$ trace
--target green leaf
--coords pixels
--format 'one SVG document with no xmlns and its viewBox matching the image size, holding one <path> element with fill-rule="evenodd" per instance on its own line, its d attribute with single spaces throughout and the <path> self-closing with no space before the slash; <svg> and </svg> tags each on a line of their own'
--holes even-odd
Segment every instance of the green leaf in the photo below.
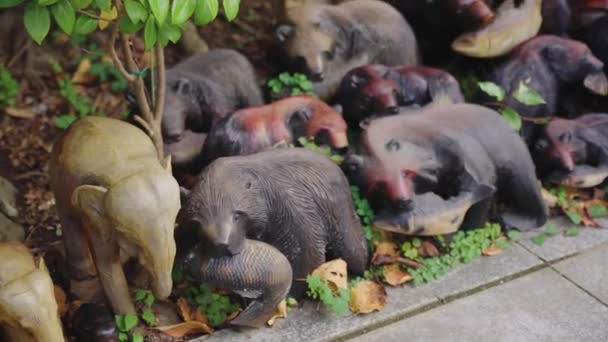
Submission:
<svg viewBox="0 0 608 342">
<path fill-rule="evenodd" d="M 421 240 L 417 238 L 414 238 L 412 241 L 412 246 L 416 248 L 419 248 L 421 245 Z"/>
<path fill-rule="evenodd" d="M 132 22 L 136 24 L 141 22 L 145 22 L 148 16 L 148 12 L 140 2 L 133 0 L 125 0 L 124 4 L 128 16 Z"/>
<path fill-rule="evenodd" d="M 155 23 L 153 18 L 149 17 L 145 25 L 144 32 L 144 37 L 145 49 L 150 50 L 155 44 L 157 40 L 157 31 Z"/>
<path fill-rule="evenodd" d="M 42 6 L 38 6 L 31 1 L 25 9 L 24 18 L 24 22 L 26 29 L 28 33 L 36 43 L 40 45 L 48 33 L 50 28 L 50 14 L 48 8 Z"/>
<path fill-rule="evenodd" d="M 477 84 L 482 91 L 488 95 L 493 97 L 497 99 L 499 101 L 503 101 L 505 97 L 505 92 L 503 88 L 496 84 L 492 82 L 478 82 Z"/>
<path fill-rule="evenodd" d="M 498 241 L 497 240 L 496 245 L 497 247 L 504 250 L 505 249 L 509 246 L 509 242 L 503 239 Z"/>
<path fill-rule="evenodd" d="M 110 11 L 111 7 L 111 0 L 94 0 L 94 1 L 98 8 L 102 10 L 103 11 Z"/>
<path fill-rule="evenodd" d="M 68 0 L 59 0 L 56 4 L 50 7 L 52 13 L 57 23 L 62 30 L 69 35 L 73 32 L 74 25 L 76 18 L 75 11 L 71 4 Z"/>
<path fill-rule="evenodd" d="M 150 5 L 151 10 L 159 25 L 163 24 L 166 18 L 169 13 L 169 0 L 147 0 Z"/>
<path fill-rule="evenodd" d="M 147 310 L 143 310 L 141 317 L 149 326 L 154 325 L 156 321 L 156 317 L 155 316 L 151 311 Z"/>
<path fill-rule="evenodd" d="M 534 243 L 539 246 L 542 246 L 545 242 L 547 239 L 547 235 L 544 233 L 542 233 L 532 238 L 533 243 Z"/>
<path fill-rule="evenodd" d="M 567 229 L 566 228 L 565 234 L 566 236 L 571 237 L 578 236 L 580 233 L 580 228 L 578 227 L 571 227 Z"/>
<path fill-rule="evenodd" d="M 134 333 L 132 336 L 131 342 L 142 342 L 144 341 L 143 336 L 141 333 Z"/>
<path fill-rule="evenodd" d="M 522 126 L 522 120 L 520 116 L 514 109 L 510 107 L 507 107 L 500 110 L 501 115 L 507 120 L 516 131 L 520 130 Z"/>
<path fill-rule="evenodd" d="M 580 224 L 582 222 L 582 218 L 581 215 L 574 211 L 570 210 L 568 211 L 566 211 L 566 215 L 569 217 L 572 222 L 576 224 Z"/>
<path fill-rule="evenodd" d="M 128 340 L 128 334 L 124 332 L 119 332 L 118 338 L 120 342 L 127 342 Z"/>
<path fill-rule="evenodd" d="M 144 301 L 144 303 L 147 307 L 151 307 L 154 303 L 155 302 L 155 298 L 153 294 L 150 293 L 149 292 Z"/>
<path fill-rule="evenodd" d="M 76 122 L 77 117 L 73 115 L 63 115 L 54 119 L 55 126 L 61 129 L 67 129 L 75 120 Z"/>
<path fill-rule="evenodd" d="M 196 25 L 205 25 L 213 21 L 217 17 L 219 9 L 219 5 L 218 0 L 199 0 L 195 9 L 194 16 L 194 21 Z"/>
<path fill-rule="evenodd" d="M 519 239 L 521 233 L 519 231 L 515 230 L 509 230 L 507 233 L 507 237 L 511 240 L 515 241 Z"/>
<path fill-rule="evenodd" d="M 240 0 L 223 0 L 223 5 L 225 17 L 226 17 L 228 21 L 231 21 L 235 19 L 237 15 L 239 10 Z"/>
<path fill-rule="evenodd" d="M 146 296 L 146 291 L 139 289 L 138 288 L 135 292 L 134 299 L 135 301 L 139 301 L 143 300 Z"/>
<path fill-rule="evenodd" d="M 549 224 L 544 227 L 544 229 L 545 233 L 551 236 L 557 234 L 558 230 L 556 226 L 551 224 Z"/>
<path fill-rule="evenodd" d="M 522 80 L 519 84 L 515 91 L 514 90 L 513 96 L 516 100 L 523 104 L 530 106 L 535 105 L 545 104 L 546 102 L 538 92 L 531 88 L 529 88 Z"/>
<path fill-rule="evenodd" d="M 92 0 L 71 0 L 72 7 L 77 10 L 79 9 L 83 9 L 90 5 L 92 2 Z"/>
<path fill-rule="evenodd" d="M 5 8 L 14 7 L 22 3 L 25 0 L 0 0 L 0 8 Z"/>
<path fill-rule="evenodd" d="M 186 22 L 192 15 L 194 11 L 197 6 L 196 0 L 173 0 L 171 11 L 171 18 L 172 24 L 176 25 L 180 25 Z"/>
<path fill-rule="evenodd" d="M 87 35 L 94 31 L 97 27 L 97 20 L 93 18 L 86 15 L 79 15 L 74 25 L 73 34 L 80 35 Z"/>
<path fill-rule="evenodd" d="M 588 209 L 589 215 L 593 218 L 608 216 L 608 210 L 605 205 L 599 204 L 595 204 L 597 205 L 594 205 Z"/>
<path fill-rule="evenodd" d="M 125 332 L 127 331 L 125 327 L 124 319 L 124 315 L 116 315 L 114 316 L 115 320 L 115 323 L 119 331 Z"/>
<path fill-rule="evenodd" d="M 37 3 L 40 6 L 49 6 L 58 2 L 58 0 L 38 0 Z"/>
<path fill-rule="evenodd" d="M 122 16 L 120 19 L 119 23 L 119 27 L 120 31 L 125 33 L 132 34 L 139 31 L 144 25 L 144 23 L 138 23 L 136 24 L 132 22 L 128 16 Z"/>
<path fill-rule="evenodd" d="M 175 44 L 178 42 L 182 34 L 178 26 L 172 25 L 165 23 L 165 24 L 162 29 L 166 35 L 169 41 L 170 41 Z"/>
<path fill-rule="evenodd" d="M 125 331 L 129 331 L 133 329 L 138 323 L 138 319 L 136 315 L 134 314 L 128 314 L 124 315 L 124 325 Z"/>
<path fill-rule="evenodd" d="M 286 303 L 287 305 L 292 307 L 297 305 L 298 303 L 296 299 L 292 297 L 288 297 Z"/>
</svg>

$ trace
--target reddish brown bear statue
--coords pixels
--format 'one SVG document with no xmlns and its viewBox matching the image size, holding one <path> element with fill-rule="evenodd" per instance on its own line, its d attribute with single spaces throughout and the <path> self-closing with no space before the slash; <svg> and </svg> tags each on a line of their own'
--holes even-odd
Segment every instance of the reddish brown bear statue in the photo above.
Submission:
<svg viewBox="0 0 608 342">
<path fill-rule="evenodd" d="M 337 149 L 344 149 L 348 144 L 346 133 L 347 126 L 340 113 L 341 109 L 339 106 L 332 108 L 320 100 L 311 96 L 302 95 L 287 98 L 262 106 L 242 109 L 223 119 L 212 129 L 205 142 L 202 154 L 202 165 L 207 165 L 212 161 L 222 156 L 243 155 L 255 153 L 283 142 L 292 143 L 300 137 L 313 137 L 318 144 L 327 145 Z"/>
<path fill-rule="evenodd" d="M 486 222 L 492 196 L 496 199 L 498 221 L 506 227 L 527 230 L 542 226 L 547 218 L 547 211 L 541 195 L 541 185 L 535 175 L 535 168 L 528 150 L 516 131 L 496 112 L 485 107 L 469 104 L 452 104 L 427 107 L 417 112 L 386 117 L 371 121 L 361 138 L 362 148 L 361 155 L 349 154 L 344 163 L 345 170 L 353 182 L 360 186 L 370 199 L 374 208 L 382 209 L 377 217 L 393 217 L 394 225 L 402 228 L 404 234 L 426 234 L 426 227 L 410 227 L 408 213 L 416 210 L 419 205 L 430 204 L 433 208 L 422 208 L 426 217 L 439 216 L 448 211 L 462 212 L 463 201 L 468 202 L 466 217 L 454 216 L 446 221 L 462 221 L 462 228 L 477 228 Z M 424 196 L 419 203 L 416 196 L 433 193 L 437 196 Z M 454 197 L 464 199 L 451 201 Z"/>
<path fill-rule="evenodd" d="M 465 102 L 457 79 L 444 70 L 429 67 L 417 66 L 404 66 L 392 67 L 376 64 L 356 68 L 350 71 L 343 79 L 334 100 L 343 107 L 346 121 L 352 126 L 356 126 L 363 120 L 370 117 L 398 113 L 400 107 L 422 106 L 443 99 L 456 103 Z"/>
<path fill-rule="evenodd" d="M 532 151 L 539 173 L 542 178 L 575 187 L 593 187 L 603 182 L 608 175 L 608 114 L 598 113 L 591 113 L 572 120 L 557 118 L 553 120 L 544 127 L 540 137 L 534 145 Z"/>
<path fill-rule="evenodd" d="M 595 94 L 604 95 L 608 94 L 608 81 L 603 71 L 604 64 L 593 55 L 587 45 L 577 41 L 552 35 L 541 35 L 521 45 L 513 51 L 509 59 L 492 72 L 491 79 L 505 90 L 508 95 L 514 92 L 522 82 L 527 82 L 527 86 L 539 92 L 546 104 L 529 106 L 522 104 L 510 96 L 505 102 L 523 116 L 528 117 L 537 117 L 552 116 L 556 114 L 558 106 L 558 95 L 565 90 L 568 85 L 584 86 Z M 523 128 L 523 136 L 527 143 L 532 144 L 539 132 L 539 126 L 525 120 Z"/>
</svg>

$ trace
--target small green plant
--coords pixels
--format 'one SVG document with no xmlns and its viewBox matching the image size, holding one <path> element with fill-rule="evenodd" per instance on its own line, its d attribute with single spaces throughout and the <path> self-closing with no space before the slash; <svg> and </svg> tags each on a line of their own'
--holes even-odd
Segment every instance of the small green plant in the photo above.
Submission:
<svg viewBox="0 0 608 342">
<path fill-rule="evenodd" d="M 373 245 L 373 242 L 381 239 L 381 233 L 373 228 L 374 213 L 367 199 L 361 196 L 360 189 L 356 186 L 352 185 L 351 188 L 351 192 L 356 211 L 361 221 L 363 227 L 364 233 L 366 239 L 370 245 Z"/>
<path fill-rule="evenodd" d="M 311 138 L 304 137 L 300 137 L 297 141 L 304 148 L 316 152 L 320 153 L 339 165 L 344 161 L 344 157 L 338 154 L 333 153 L 330 147 L 326 146 L 321 147 L 316 144 Z"/>
<path fill-rule="evenodd" d="M 279 98 L 302 94 L 314 95 L 312 91 L 312 83 L 305 74 L 297 73 L 291 74 L 284 71 L 275 78 L 271 79 L 267 82 L 267 86 L 271 91 L 273 98 Z"/>
<path fill-rule="evenodd" d="M 459 231 L 454 235 L 452 240 L 448 245 L 448 253 L 437 257 L 420 259 L 422 266 L 416 269 L 410 268 L 407 271 L 414 277 L 413 281 L 414 285 L 418 285 L 429 282 L 441 276 L 454 267 L 463 263 L 468 263 L 482 255 L 483 250 L 489 247 L 494 243 L 498 244 L 498 240 L 501 235 L 501 227 L 497 224 L 488 224 L 484 227 L 479 229 L 467 231 Z M 417 248 L 413 240 L 410 245 L 402 245 L 402 250 L 406 257 L 408 252 L 411 257 L 415 255 L 410 251 Z M 504 242 L 500 248 L 507 247 Z"/>
<path fill-rule="evenodd" d="M 15 102 L 16 97 L 19 91 L 19 86 L 18 82 L 14 79 L 8 69 L 2 64 L 0 64 L 0 109 L 7 107 L 13 106 Z"/>
<path fill-rule="evenodd" d="M 118 329 L 119 330 L 118 339 L 121 342 L 143 342 L 143 337 L 141 333 L 135 332 L 131 332 L 137 325 L 139 321 L 137 315 L 133 314 L 127 314 L 125 315 L 115 315 L 115 322 Z M 129 336 L 131 338 L 129 341 Z"/>
<path fill-rule="evenodd" d="M 155 301 L 154 295 L 149 291 L 139 289 L 135 291 L 134 298 L 136 302 L 141 302 L 144 304 L 144 308 L 142 309 L 140 317 L 150 326 L 153 326 L 156 322 L 156 318 L 154 314 L 151 310 L 151 308 Z"/>
<path fill-rule="evenodd" d="M 350 294 L 348 289 L 338 289 L 336 294 L 329 286 L 327 282 L 316 275 L 308 275 L 306 279 L 308 287 L 307 294 L 310 298 L 319 300 L 324 304 L 332 311 L 338 314 L 342 314 L 347 313 Z"/>
<path fill-rule="evenodd" d="M 368 280 L 380 280 L 384 278 L 385 274 L 385 268 L 380 266 L 371 266 L 368 270 L 364 271 L 363 279 Z"/>
<path fill-rule="evenodd" d="M 88 98 L 77 93 L 74 83 L 68 78 L 64 76 L 60 76 L 63 70 L 59 64 L 55 62 L 52 62 L 53 69 L 58 75 L 57 83 L 60 95 L 69 103 L 75 114 L 64 114 L 54 119 L 54 122 L 57 127 L 61 129 L 66 129 L 75 121 L 79 118 L 92 115 L 105 116 L 105 114 L 97 111 L 96 107 L 92 104 Z"/>
<path fill-rule="evenodd" d="M 492 82 L 477 82 L 478 85 L 481 91 L 494 98 L 499 102 L 489 104 L 497 107 L 502 116 L 518 131 L 521 129 L 522 123 L 522 118 L 513 108 L 505 104 L 505 100 L 507 95 L 504 89 L 498 85 Z M 522 81 L 514 91 L 508 95 L 524 105 L 531 106 L 545 104 L 544 100 L 540 94 L 532 88 L 528 87 L 527 82 Z"/>
<path fill-rule="evenodd" d="M 409 259 L 416 260 L 420 259 L 418 249 L 421 245 L 421 240 L 417 238 L 415 238 L 410 241 L 406 241 L 402 243 L 401 249 L 404 256 Z"/>
<path fill-rule="evenodd" d="M 188 294 L 186 298 L 190 303 L 198 306 L 198 310 L 205 314 L 209 321 L 210 325 L 215 327 L 219 326 L 225 322 L 227 317 L 239 309 L 238 305 L 231 302 L 230 298 L 227 296 L 214 293 L 211 288 L 205 285 L 200 285 L 199 287 L 191 286 L 188 290 Z"/>
</svg>

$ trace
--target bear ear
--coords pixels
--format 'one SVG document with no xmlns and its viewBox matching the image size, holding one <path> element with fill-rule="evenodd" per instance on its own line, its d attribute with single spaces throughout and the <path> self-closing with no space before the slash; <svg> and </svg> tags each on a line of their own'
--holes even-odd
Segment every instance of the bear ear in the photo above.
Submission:
<svg viewBox="0 0 608 342">
<path fill-rule="evenodd" d="M 292 34 L 294 30 L 294 26 L 285 24 L 277 27 L 275 30 L 274 36 L 277 42 L 281 43 L 281 44 L 285 43 Z"/>
<path fill-rule="evenodd" d="M 335 111 L 341 115 L 343 115 L 343 109 L 342 105 L 338 104 L 334 105 L 332 107 L 334 110 Z"/>
<path fill-rule="evenodd" d="M 188 78 L 180 77 L 173 86 L 173 89 L 175 93 L 181 95 L 186 96 L 190 94 L 191 90 L 191 84 Z"/>
</svg>

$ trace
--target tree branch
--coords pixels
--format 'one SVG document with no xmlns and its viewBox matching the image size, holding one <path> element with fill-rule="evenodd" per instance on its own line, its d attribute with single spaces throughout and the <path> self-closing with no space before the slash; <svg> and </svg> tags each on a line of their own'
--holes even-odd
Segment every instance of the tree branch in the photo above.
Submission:
<svg viewBox="0 0 608 342">
<path fill-rule="evenodd" d="M 162 117 L 164 106 L 166 86 L 166 78 L 164 54 L 163 49 L 158 42 L 155 47 L 156 64 L 157 72 L 157 80 L 158 88 L 156 106 L 154 115 L 154 119 L 160 121 Z"/>
<path fill-rule="evenodd" d="M 119 27 L 118 23 L 115 23 L 112 30 L 111 34 L 110 43 L 110 50 L 111 56 L 115 66 L 125 79 L 130 83 L 135 82 L 136 78 L 133 74 L 129 73 L 125 68 L 123 63 L 119 58 L 116 50 L 115 45 L 119 31 Z"/>
<path fill-rule="evenodd" d="M 153 136 L 154 134 L 150 126 L 141 116 L 137 115 L 135 115 L 134 118 L 135 121 L 142 125 L 142 126 L 146 131 L 148 135 Z"/>
</svg>

